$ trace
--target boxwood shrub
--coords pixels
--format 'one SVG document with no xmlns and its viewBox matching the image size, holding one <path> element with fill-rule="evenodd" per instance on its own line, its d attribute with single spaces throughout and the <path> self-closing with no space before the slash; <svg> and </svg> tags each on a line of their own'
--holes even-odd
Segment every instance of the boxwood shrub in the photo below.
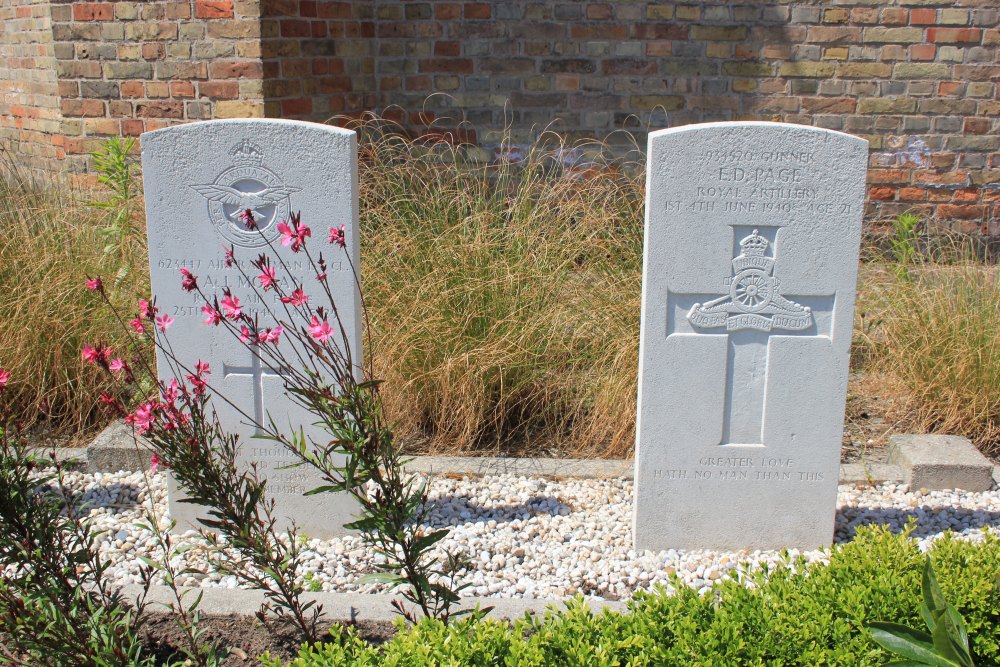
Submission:
<svg viewBox="0 0 1000 667">
<path fill-rule="evenodd" d="M 727 580 L 705 596 L 682 586 L 671 596 L 661 590 L 636 596 L 625 613 L 606 611 L 594 615 L 580 597 L 566 603 L 564 607 L 511 623 L 488 619 L 469 619 L 447 626 L 431 620 L 398 631 L 388 643 L 375 647 L 365 642 L 352 629 L 334 628 L 330 642 L 304 648 L 286 667 L 502 666 L 510 667 L 692 665 L 728 667 L 748 665 L 882 665 L 892 658 L 872 641 L 865 625 L 872 620 L 888 620 L 923 628 L 919 615 L 921 569 L 925 559 L 914 539 L 879 528 L 861 530 L 853 542 L 832 549 L 828 566 L 792 560 L 753 575 L 749 586 Z M 988 536 L 979 544 L 946 537 L 935 542 L 930 550 L 944 593 L 966 620 L 977 665 L 996 665 L 1000 659 L 1000 537 Z M 265 657 L 267 667 L 282 667 L 282 662 Z"/>
</svg>

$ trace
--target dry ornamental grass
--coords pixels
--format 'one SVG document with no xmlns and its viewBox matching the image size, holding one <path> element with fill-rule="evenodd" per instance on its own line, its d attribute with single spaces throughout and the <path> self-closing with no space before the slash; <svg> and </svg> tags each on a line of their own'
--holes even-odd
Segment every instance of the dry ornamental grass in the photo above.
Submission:
<svg viewBox="0 0 1000 667">
<path fill-rule="evenodd" d="M 630 457 L 634 434 L 643 219 L 643 163 L 610 158 L 608 147 L 592 142 L 568 146 L 552 133 L 524 148 L 506 143 L 490 155 L 443 141 L 407 139 L 385 120 L 372 118 L 354 123 L 360 135 L 363 291 L 373 327 L 365 352 L 374 360 L 390 417 L 414 451 Z M 106 254 L 106 213 L 80 203 L 82 198 L 32 186 L 8 172 L 0 182 L 0 221 L 6 236 L 0 247 L 0 366 L 12 370 L 12 390 L 5 396 L 26 419 L 44 417 L 50 425 L 75 433 L 104 421 L 96 407 L 101 379 L 79 359 L 83 342 L 105 339 L 117 350 L 126 342 L 116 325 L 103 319 L 82 283 L 85 275 L 115 276 L 123 262 L 145 267 L 141 214 L 131 232 Z M 860 279 L 854 362 L 863 379 L 853 389 L 894 396 L 896 430 L 960 433 L 972 437 L 986 453 L 1000 452 L 1000 287 L 996 268 L 965 255 L 936 262 L 917 254 L 903 275 L 885 257 L 867 259 Z M 130 304 L 148 288 L 148 277 L 135 268 L 116 284 L 115 298 Z"/>
</svg>

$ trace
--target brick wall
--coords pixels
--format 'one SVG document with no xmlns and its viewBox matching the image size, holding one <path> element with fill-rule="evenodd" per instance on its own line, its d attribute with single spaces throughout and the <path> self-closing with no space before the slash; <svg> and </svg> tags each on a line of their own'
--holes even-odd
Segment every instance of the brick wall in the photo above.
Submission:
<svg viewBox="0 0 1000 667">
<path fill-rule="evenodd" d="M 53 2 L 51 7 L 54 48 L 66 138 L 67 168 L 70 172 L 85 172 L 88 153 L 109 135 L 135 135 L 173 123 L 214 118 L 263 116 L 263 91 L 259 9 L 257 1 L 205 0 L 171 0 L 99 2 Z"/>
<path fill-rule="evenodd" d="M 497 0 L 493 2 L 391 2 L 378 5 L 379 101 L 383 106 L 393 102 L 408 111 L 407 123 L 419 126 L 418 114 L 463 117 L 482 130 L 480 141 L 493 142 L 507 120 L 513 125 L 514 141 L 529 141 L 533 132 L 559 118 L 556 128 L 572 136 L 606 135 L 621 127 L 632 128 L 643 142 L 645 130 L 697 122 L 738 119 L 778 120 L 830 128 L 863 136 L 871 142 L 870 215 L 889 216 L 913 208 L 951 222 L 966 231 L 1000 235 L 1000 64 L 998 60 L 1000 10 L 996 0 L 841 0 L 837 2 L 696 2 L 684 3 L 523 1 Z M 451 97 L 426 98 L 438 90 Z"/>
<path fill-rule="evenodd" d="M 51 164 L 62 156 L 62 143 L 63 139 L 52 41 L 48 0 L 0 0 L 0 149 L 6 149 L 16 156 L 16 164 L 28 176 L 43 176 L 49 172 Z M 0 156 L 0 160 L 5 160 L 7 156 Z"/>
<path fill-rule="evenodd" d="M 447 0 L 159 0 L 96 2 L 53 0 L 0 0 L 5 29 L 0 40 L 0 85 L 12 103 L 0 124 L 0 139 L 41 162 L 63 157 L 70 172 L 84 172 L 87 152 L 110 133 L 134 134 L 167 124 L 205 118 L 264 116 L 325 120 L 334 115 L 379 110 L 419 132 L 430 123 L 456 128 L 463 121 L 479 131 L 460 137 L 494 145 L 507 125 L 515 142 L 528 142 L 549 124 L 573 138 L 596 136 L 624 144 L 616 130 L 628 128 L 642 144 L 646 129 L 713 120 L 762 119 L 811 124 L 858 134 L 871 141 L 870 216 L 887 218 L 911 207 L 967 231 L 1000 236 L 1000 8 L 995 0 L 810 0 L 677 2 L 520 0 L 454 2 Z"/>
</svg>

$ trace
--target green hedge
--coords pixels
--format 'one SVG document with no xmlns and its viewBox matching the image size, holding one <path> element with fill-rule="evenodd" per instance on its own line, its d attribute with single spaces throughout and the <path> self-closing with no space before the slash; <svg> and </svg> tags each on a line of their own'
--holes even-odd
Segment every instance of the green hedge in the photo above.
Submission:
<svg viewBox="0 0 1000 667">
<path fill-rule="evenodd" d="M 658 593 L 637 596 L 626 613 L 592 613 L 579 597 L 537 619 L 525 618 L 513 624 L 489 620 L 466 620 L 447 627 L 431 620 L 398 632 L 392 640 L 379 647 L 370 646 L 351 630 L 334 629 L 332 642 L 305 649 L 286 667 L 381 666 L 508 666 L 512 667 L 690 665 L 729 667 L 748 665 L 881 665 L 892 658 L 871 640 L 864 624 L 877 620 L 889 620 L 923 628 L 918 611 L 923 557 L 914 540 L 882 529 L 862 530 L 852 543 L 833 549 L 829 565 L 794 563 L 756 574 L 752 588 L 730 581 L 716 587 L 715 593 L 703 596 L 683 586 L 675 596 Z M 976 665 L 997 665 L 1000 658 L 1000 591 L 996 590 L 1000 568 L 1000 538 L 990 537 L 978 544 L 947 538 L 936 541 L 931 552 L 944 593 L 966 620 Z M 283 662 L 264 658 L 267 667 L 281 667 Z"/>
</svg>

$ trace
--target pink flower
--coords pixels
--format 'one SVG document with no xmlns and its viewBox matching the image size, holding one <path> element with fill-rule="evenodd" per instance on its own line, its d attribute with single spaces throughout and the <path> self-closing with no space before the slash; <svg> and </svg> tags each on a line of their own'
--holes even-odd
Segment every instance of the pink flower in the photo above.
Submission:
<svg viewBox="0 0 1000 667">
<path fill-rule="evenodd" d="M 246 345 L 251 345 L 255 342 L 251 333 L 246 325 L 242 325 L 240 333 L 238 337 L 240 341 Z"/>
<path fill-rule="evenodd" d="M 311 335 L 317 342 L 325 342 L 333 334 L 333 330 L 325 320 L 320 321 L 316 315 L 313 315 L 308 328 Z"/>
<path fill-rule="evenodd" d="M 280 337 L 283 332 L 283 328 L 280 325 L 272 329 L 266 329 L 265 331 L 258 334 L 258 341 L 264 343 L 269 343 L 278 344 L 280 341 Z"/>
<path fill-rule="evenodd" d="M 85 282 L 87 289 L 92 291 L 103 292 L 104 289 L 102 280 L 100 276 L 97 276 L 93 278 L 88 278 Z"/>
<path fill-rule="evenodd" d="M 290 245 L 293 252 L 299 252 L 305 244 L 305 239 L 311 236 L 311 232 L 310 227 L 300 224 L 300 214 L 291 214 L 291 225 L 283 221 L 277 224 L 277 229 L 282 235 L 282 245 L 286 247 Z"/>
<path fill-rule="evenodd" d="M 116 357 L 110 361 L 109 366 L 109 370 L 115 373 L 121 372 L 127 369 L 127 363 L 120 358 Z"/>
<path fill-rule="evenodd" d="M 144 299 L 140 299 L 138 302 L 139 312 L 139 317 L 152 320 L 158 311 L 158 309 L 148 301 Z"/>
<path fill-rule="evenodd" d="M 2 392 L 6 387 L 10 379 L 10 371 L 0 368 L 0 392 Z"/>
<path fill-rule="evenodd" d="M 195 374 L 186 375 L 192 386 L 194 395 L 199 396 L 204 395 L 207 385 L 202 376 L 210 374 L 209 363 L 198 360 L 195 365 Z"/>
<path fill-rule="evenodd" d="M 160 330 L 164 332 L 173 324 L 175 319 L 166 314 L 164 314 L 156 318 L 156 325 Z"/>
<path fill-rule="evenodd" d="M 255 218 L 252 209 L 248 208 L 239 214 L 239 218 L 244 224 L 248 230 L 256 230 L 257 226 Z"/>
<path fill-rule="evenodd" d="M 136 427 L 141 435 L 149 431 L 155 419 L 154 413 L 157 406 L 156 402 L 149 402 L 137 408 L 137 409 L 126 417 L 125 422 Z"/>
<path fill-rule="evenodd" d="M 294 306 L 301 306 L 305 305 L 308 299 L 301 288 L 296 288 L 289 296 L 281 297 L 282 303 Z"/>
<path fill-rule="evenodd" d="M 189 292 L 197 289 L 197 277 L 192 274 L 188 269 L 181 267 L 180 272 L 182 275 L 182 289 Z"/>
<path fill-rule="evenodd" d="M 329 241 L 331 244 L 335 243 L 342 248 L 346 248 L 346 232 L 345 225 L 341 224 L 339 228 L 331 228 L 329 234 Z"/>
<path fill-rule="evenodd" d="M 232 245 L 227 249 L 225 249 L 225 266 L 228 268 L 232 267 L 235 263 L 234 251 L 234 247 Z"/>
<path fill-rule="evenodd" d="M 226 317 L 232 320 L 238 320 L 242 315 L 241 307 L 238 298 L 231 295 L 226 295 L 221 302 L 222 309 Z"/>
<path fill-rule="evenodd" d="M 264 291 L 266 291 L 274 287 L 276 279 L 274 266 L 262 266 L 262 272 L 258 277 Z"/>
<path fill-rule="evenodd" d="M 141 317 L 138 316 L 133 319 L 129 321 L 129 324 L 137 333 L 141 334 L 145 332 L 145 328 Z"/>
<path fill-rule="evenodd" d="M 165 402 L 168 405 L 173 405 L 179 396 L 180 392 L 180 387 L 176 378 L 172 378 L 169 384 L 161 392 Z"/>
<path fill-rule="evenodd" d="M 93 347 L 89 344 L 84 344 L 81 353 L 82 359 L 87 363 L 94 364 L 99 362 L 101 358 L 100 347 L 96 348 Z"/>
<path fill-rule="evenodd" d="M 201 310 L 206 316 L 204 323 L 209 325 L 218 326 L 222 320 L 222 314 L 210 305 L 207 304 L 202 306 Z"/>
<path fill-rule="evenodd" d="M 108 410 L 117 416 L 125 416 L 125 412 L 124 408 L 118 400 L 106 392 L 102 392 L 99 397 L 99 402 L 108 407 Z"/>
<path fill-rule="evenodd" d="M 155 451 L 151 457 L 151 462 L 150 473 L 155 473 L 157 469 L 161 463 L 161 459 Z"/>
</svg>

